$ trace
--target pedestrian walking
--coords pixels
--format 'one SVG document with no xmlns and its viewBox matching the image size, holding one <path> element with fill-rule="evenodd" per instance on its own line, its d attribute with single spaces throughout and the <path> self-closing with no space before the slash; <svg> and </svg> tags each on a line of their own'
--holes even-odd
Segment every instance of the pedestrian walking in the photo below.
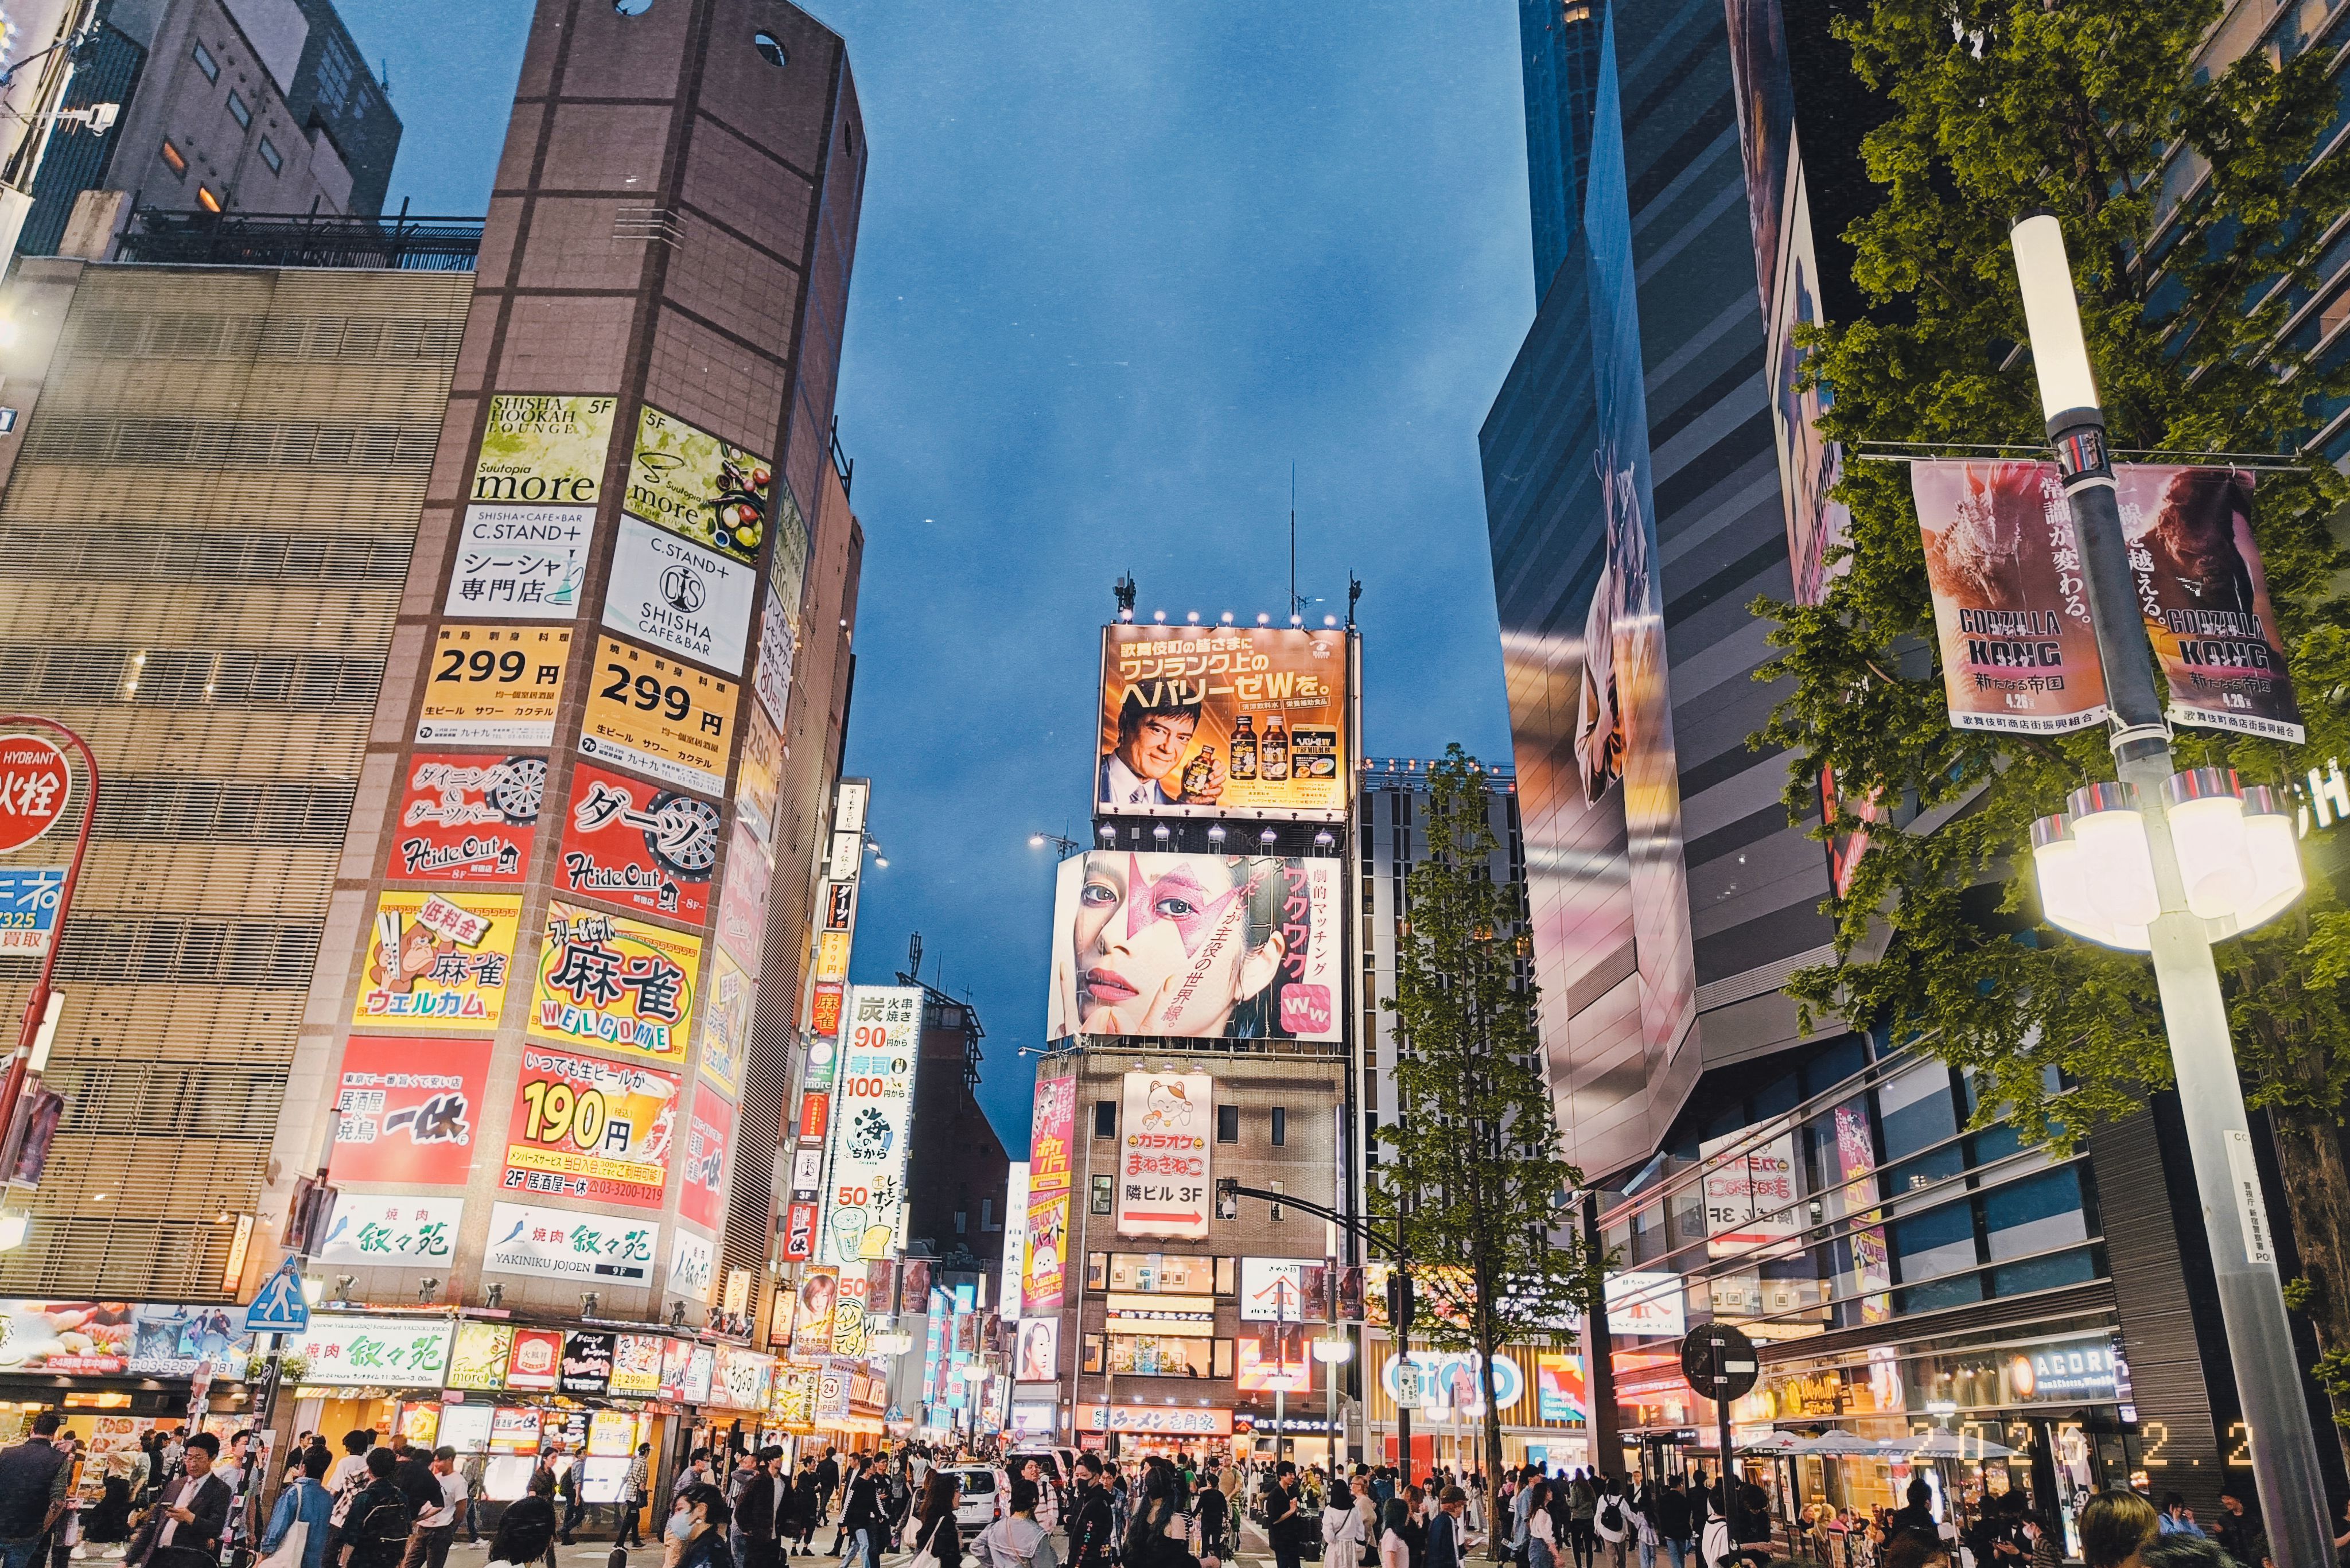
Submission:
<svg viewBox="0 0 2350 1568">
<path fill-rule="evenodd" d="M 72 1477 L 68 1457 L 54 1441 L 62 1419 L 57 1412 L 44 1411 L 35 1417 L 30 1438 L 0 1450 L 0 1568 L 30 1568 L 46 1559 L 47 1545 L 54 1527 L 66 1511 Z"/>
<path fill-rule="evenodd" d="M 166 1483 L 126 1553 L 126 1568 L 213 1568 L 234 1498 L 230 1489 L 210 1470 L 220 1448 L 217 1437 L 201 1433 L 187 1438 L 181 1447 L 178 1475 Z M 392 1568 L 389 1563 L 365 1563 L 357 1568 Z"/>
<path fill-rule="evenodd" d="M 332 1460 L 328 1450 L 320 1445 L 303 1448 L 297 1451 L 297 1478 L 281 1490 L 259 1545 L 265 1568 L 323 1568 L 332 1531 L 333 1497 L 322 1482 Z M 270 1563 L 282 1551 L 286 1555 L 283 1563 Z M 301 1538 L 297 1547 L 293 1540 L 298 1525 Z"/>
</svg>

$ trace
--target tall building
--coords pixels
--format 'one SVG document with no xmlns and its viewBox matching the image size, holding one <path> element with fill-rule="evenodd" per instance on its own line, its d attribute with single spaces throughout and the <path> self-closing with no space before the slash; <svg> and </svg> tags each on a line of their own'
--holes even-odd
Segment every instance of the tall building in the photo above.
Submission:
<svg viewBox="0 0 2350 1568">
<path fill-rule="evenodd" d="M 1793 327 L 1853 306 L 1834 239 L 1868 196 L 1850 184 L 1865 116 L 1819 13 L 1804 12 L 1794 37 L 1773 0 L 1729 0 L 1720 10 L 1671 14 L 1648 0 L 1594 6 L 1599 38 L 1580 221 L 1482 432 L 1489 523 L 1512 718 L 1544 1034 L 1566 1151 L 1594 1179 L 1593 1220 L 1625 1257 L 1590 1364 L 1595 1453 L 1605 1467 L 1673 1471 L 1712 1448 L 1711 1410 L 1681 1378 L 1672 1341 L 1706 1319 L 1741 1323 L 1762 1345 L 1762 1387 L 1731 1411 L 1744 1436 L 1833 1427 L 1864 1438 L 1900 1437 L 1922 1420 L 1955 1420 L 2021 1450 L 1991 1484 L 2031 1488 L 2046 1504 L 2135 1477 L 2209 1507 L 2243 1453 L 2200 1222 L 2168 1099 L 2062 1157 L 1968 1125 L 1980 1107 L 1966 1078 L 1895 1039 L 1853 1034 L 1832 1019 L 1806 1038 L 1781 986 L 1790 971 L 1830 958 L 1828 901 L 1840 873 L 1781 803 L 1791 758 L 1746 748 L 1779 692 L 1751 679 L 1771 654 L 1753 598 L 1817 602 L 1843 517 L 1829 495 L 1844 459 L 1814 433 L 1818 392 L 1797 392 Z M 1912 1469 L 1807 1464 L 1804 1494 L 1862 1505 L 1888 1501 Z M 1677 1045 L 1654 1027 L 1688 996 L 1692 1025 Z M 1550 114 L 1551 86 L 1529 72 L 1529 122 Z M 1818 200 L 1825 232 L 1814 235 L 1813 169 L 1836 171 Z M 1687 938 L 1654 912 L 1678 900 Z"/>
<path fill-rule="evenodd" d="M 294 1253 L 320 1303 L 288 1361 L 279 1418 L 319 1430 L 387 1425 L 486 1444 L 490 1391 L 577 1453 L 588 1418 L 548 1401 L 596 1389 L 622 1402 L 600 1442 L 682 1439 L 685 1406 L 749 1423 L 775 1417 L 776 1364 L 761 1337 L 777 1262 L 776 1162 L 847 720 L 861 541 L 832 411 L 867 153 L 843 40 L 785 0 L 675 0 L 629 15 L 601 0 L 541 0 L 473 271 L 454 246 L 382 267 L 318 266 L 307 221 L 249 222 L 243 266 L 108 265 L 118 192 L 87 192 L 65 228 L 74 259 L 26 260 L 13 285 L 0 471 L 18 648 L 0 670 L 15 710 L 54 714 L 89 737 L 109 783 L 92 863 L 63 935 L 65 1007 L 49 1075 L 69 1103 L 22 1246 L 0 1260 L 16 1359 L 0 1380 L 86 1378 L 182 1410 L 198 1358 L 140 1345 L 200 1343 L 231 1406 L 251 1346 L 214 1307 L 246 1300 Z M 206 28 L 229 16 L 265 62 L 256 16 L 286 29 L 310 12 L 236 0 L 193 21 L 225 84 L 246 60 Z M 101 1350 L 43 1339 L 63 1314 L 83 1321 Z M 0 1009 L 23 1002 L 30 963 L 5 958 Z M 296 68 L 326 74 L 315 29 Z"/>
<path fill-rule="evenodd" d="M 939 1260 L 949 1269 L 972 1267 L 992 1278 L 999 1272 L 1003 1252 L 1010 1161 L 1001 1138 L 975 1098 L 984 1032 L 972 1004 L 923 983 L 923 1019 L 912 1096 L 908 1175 L 908 1247 Z"/>
<path fill-rule="evenodd" d="M 1534 267 L 1537 298 L 1555 276 L 1581 216 L 1583 188 L 1590 160 L 1588 137 L 1598 35 L 1591 0 L 1519 0 L 1518 7 L 1525 99 Z"/>
<path fill-rule="evenodd" d="M 109 0 L 99 7 L 64 92 L 68 110 L 116 102 L 120 116 L 109 132 L 63 123 L 50 138 L 33 180 L 33 203 L 18 247 L 22 254 L 54 254 L 79 193 L 100 187 L 125 192 L 130 204 L 157 210 L 371 215 L 380 212 L 401 134 L 401 121 L 330 0 Z"/>
</svg>

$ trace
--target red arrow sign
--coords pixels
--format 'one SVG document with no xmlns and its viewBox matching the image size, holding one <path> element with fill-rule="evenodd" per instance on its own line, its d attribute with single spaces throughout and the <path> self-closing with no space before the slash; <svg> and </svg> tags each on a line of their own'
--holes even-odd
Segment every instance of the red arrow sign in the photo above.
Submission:
<svg viewBox="0 0 2350 1568">
<path fill-rule="evenodd" d="M 18 850 L 43 836 L 63 815 L 71 788 L 65 751 L 45 738 L 21 734 L 0 738 L 0 855 Z"/>
</svg>

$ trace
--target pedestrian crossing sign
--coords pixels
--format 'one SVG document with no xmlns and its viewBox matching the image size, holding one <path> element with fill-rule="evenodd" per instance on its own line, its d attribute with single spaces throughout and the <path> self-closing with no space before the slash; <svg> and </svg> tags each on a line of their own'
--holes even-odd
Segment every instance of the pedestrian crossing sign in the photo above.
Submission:
<svg viewBox="0 0 2350 1568">
<path fill-rule="evenodd" d="M 291 1255 L 263 1284 L 245 1314 L 244 1328 L 247 1333 L 307 1332 L 310 1314 L 296 1259 Z"/>
</svg>

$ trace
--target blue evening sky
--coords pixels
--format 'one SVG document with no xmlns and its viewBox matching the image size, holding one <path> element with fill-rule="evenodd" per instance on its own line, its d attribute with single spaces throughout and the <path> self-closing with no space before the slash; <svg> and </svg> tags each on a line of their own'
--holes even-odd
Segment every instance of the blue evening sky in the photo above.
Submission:
<svg viewBox="0 0 2350 1568">
<path fill-rule="evenodd" d="M 852 979 L 887 983 L 920 929 L 926 979 L 973 1002 L 987 1031 L 981 1097 L 1015 1158 L 1024 1157 L 1034 1047 L 1043 1043 L 1053 852 L 1027 846 L 1032 830 L 1087 836 L 1098 639 L 1121 570 L 1139 578 L 1140 612 L 1281 614 L 1287 585 L 1290 463 L 1296 463 L 1298 585 L 1312 620 L 1343 610 L 1347 569 L 1362 577 L 1367 753 L 1432 756 L 1451 740 L 1500 761 L 1509 747 L 1475 435 L 1533 310 L 1515 6 L 1508 0 L 1437 5 L 1294 0 L 1273 5 L 1129 0 L 824 0 L 809 9 L 847 38 L 872 149 L 837 409 L 866 541 L 847 770 L 873 777 L 873 828 L 891 864 L 868 873 Z M 467 0 L 343 0 L 343 13 L 368 57 L 387 63 L 406 133 L 390 194 L 422 213 L 483 211 L 518 65 L 526 7 Z"/>
</svg>

